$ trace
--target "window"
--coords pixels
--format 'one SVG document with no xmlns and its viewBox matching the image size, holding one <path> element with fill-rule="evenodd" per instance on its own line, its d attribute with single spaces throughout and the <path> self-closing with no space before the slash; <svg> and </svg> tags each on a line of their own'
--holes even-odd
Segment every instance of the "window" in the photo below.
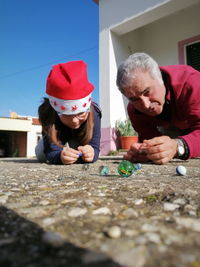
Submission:
<svg viewBox="0 0 200 267">
<path fill-rule="evenodd" d="M 178 44 L 179 54 L 179 64 L 186 64 L 191 66 L 199 71 L 200 71 L 200 35 L 193 37 L 179 42 Z"/>
<path fill-rule="evenodd" d="M 186 45 L 185 49 L 186 53 L 186 63 L 199 71 L 200 71 L 200 42 L 197 42 L 192 44 Z"/>
</svg>

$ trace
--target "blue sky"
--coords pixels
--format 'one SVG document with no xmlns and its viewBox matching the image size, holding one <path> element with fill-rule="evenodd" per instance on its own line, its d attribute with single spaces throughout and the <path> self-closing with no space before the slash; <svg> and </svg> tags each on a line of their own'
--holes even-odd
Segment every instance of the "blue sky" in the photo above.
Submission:
<svg viewBox="0 0 200 267">
<path fill-rule="evenodd" d="M 94 84 L 95 88 L 93 95 L 93 100 L 99 103 L 98 79 L 98 6 L 91 0 L 17 0 L 0 0 L 0 34 L 1 38 L 0 45 L 0 95 L 1 99 L 0 112 L 0 117 L 8 117 L 10 112 L 15 111 L 18 115 L 37 116 L 37 109 L 45 95 L 46 79 L 52 65 L 73 60 L 84 60 L 88 65 L 88 73 L 90 82 Z"/>
</svg>

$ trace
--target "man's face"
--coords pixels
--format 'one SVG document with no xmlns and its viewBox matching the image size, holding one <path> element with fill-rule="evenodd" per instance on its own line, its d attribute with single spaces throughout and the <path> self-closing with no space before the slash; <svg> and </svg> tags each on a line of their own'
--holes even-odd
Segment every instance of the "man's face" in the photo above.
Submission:
<svg viewBox="0 0 200 267">
<path fill-rule="evenodd" d="M 158 80 L 152 78 L 148 72 L 141 72 L 137 71 L 137 76 L 134 81 L 134 85 L 130 88 L 128 88 L 124 89 L 123 93 L 129 100 L 134 106 L 137 110 L 149 116 L 156 116 L 160 114 L 162 112 L 165 99 L 166 90 L 164 84 L 162 83 Z"/>
</svg>

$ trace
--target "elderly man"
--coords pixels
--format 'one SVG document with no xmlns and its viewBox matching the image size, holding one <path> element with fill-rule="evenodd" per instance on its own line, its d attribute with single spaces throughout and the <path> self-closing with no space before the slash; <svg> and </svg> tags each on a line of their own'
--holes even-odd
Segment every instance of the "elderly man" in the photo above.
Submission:
<svg viewBox="0 0 200 267">
<path fill-rule="evenodd" d="M 117 85 L 122 94 L 128 98 L 129 102 L 127 109 L 131 121 L 134 128 L 139 134 L 139 143 L 133 144 L 125 156 L 125 159 L 135 162 L 142 162 L 150 160 L 157 164 L 164 164 L 174 158 L 179 158 L 185 160 L 191 158 L 200 157 L 200 72 L 187 65 L 175 65 L 159 67 L 153 58 L 144 53 L 135 53 L 130 56 L 119 66 L 117 76 Z"/>
</svg>

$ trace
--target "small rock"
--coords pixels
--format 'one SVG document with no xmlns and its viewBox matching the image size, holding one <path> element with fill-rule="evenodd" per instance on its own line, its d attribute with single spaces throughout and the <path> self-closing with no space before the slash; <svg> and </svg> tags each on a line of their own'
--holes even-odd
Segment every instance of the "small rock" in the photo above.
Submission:
<svg viewBox="0 0 200 267">
<path fill-rule="evenodd" d="M 184 207 L 184 211 L 189 212 L 191 210 L 196 211 L 197 209 L 197 207 L 189 204 Z"/>
<path fill-rule="evenodd" d="M 85 171 L 89 169 L 89 164 L 83 164 L 82 169 L 82 170 L 86 170 Z"/>
<path fill-rule="evenodd" d="M 175 218 L 177 224 L 184 227 L 188 229 L 190 229 L 197 232 L 200 232 L 200 220 L 191 218 L 183 218 L 177 217 L 179 218 Z"/>
<path fill-rule="evenodd" d="M 124 232 L 125 235 L 129 237 L 137 236 L 138 235 L 138 231 L 131 229 L 126 229 Z"/>
<path fill-rule="evenodd" d="M 151 243 L 156 243 L 156 244 L 160 243 L 161 239 L 160 241 L 160 236 L 156 233 L 149 233 L 151 232 L 145 234 L 146 238 L 147 236 L 148 241 L 153 242 Z"/>
<path fill-rule="evenodd" d="M 0 204 L 5 204 L 7 202 L 8 198 L 8 196 L 6 195 L 2 195 L 4 196 L 0 196 Z"/>
<path fill-rule="evenodd" d="M 191 216 L 197 216 L 197 215 L 196 211 L 192 210 L 188 211 L 188 214 Z"/>
<path fill-rule="evenodd" d="M 128 248 L 124 251 L 123 249 L 119 251 L 118 252 L 115 256 L 115 260 L 121 265 L 119 266 L 130 266 L 139 267 L 148 266 L 148 249 L 144 246 L 142 245 L 129 249 Z"/>
<path fill-rule="evenodd" d="M 130 208 L 126 209 L 124 212 L 123 210 L 123 214 L 127 216 L 128 217 L 129 217 L 133 216 L 137 218 L 139 216 L 137 210 L 136 212 L 133 208 Z"/>
<path fill-rule="evenodd" d="M 82 208 L 76 207 L 77 208 L 73 208 L 68 212 L 68 216 L 72 217 L 76 217 L 81 216 L 87 213 L 87 209 L 86 208 Z"/>
<path fill-rule="evenodd" d="M 17 240 L 14 238 L 4 238 L 2 239 L 1 237 L 0 242 L 0 248 L 2 246 L 9 245 L 15 242 Z"/>
<path fill-rule="evenodd" d="M 173 211 L 179 208 L 180 206 L 177 204 L 176 204 L 165 202 L 164 205 L 164 210 L 167 211 Z"/>
<path fill-rule="evenodd" d="M 52 232 L 45 232 L 42 237 L 42 240 L 46 243 L 52 245 L 54 247 L 58 247 L 62 245 L 63 245 L 64 241 L 58 233 Z"/>
<path fill-rule="evenodd" d="M 107 194 L 101 192 L 96 195 L 100 197 L 105 197 L 106 195 Z"/>
<path fill-rule="evenodd" d="M 175 222 L 173 217 L 166 217 L 165 220 L 165 222 L 170 223 L 174 223 Z"/>
<path fill-rule="evenodd" d="M 112 238 L 119 238 L 121 235 L 121 228 L 118 226 L 113 226 L 109 228 L 107 232 L 108 236 Z"/>
<path fill-rule="evenodd" d="M 145 245 L 147 242 L 148 241 L 146 236 L 145 235 L 141 235 L 139 236 L 138 236 L 134 239 L 136 243 L 136 244 L 141 245 Z"/>
<path fill-rule="evenodd" d="M 186 199 L 182 198 L 179 198 L 175 200 L 174 199 L 173 203 L 176 204 L 183 206 L 184 205 L 187 203 Z"/>
<path fill-rule="evenodd" d="M 104 262 L 108 260 L 109 259 L 106 254 L 102 253 L 95 252 L 91 251 L 87 252 L 82 256 L 82 260 L 86 267 L 88 265 L 92 266 L 92 264 L 96 265 L 100 264 L 101 266 L 100 262 Z"/>
<path fill-rule="evenodd" d="M 145 224 L 142 225 L 141 230 L 144 232 L 155 232 L 159 230 L 159 228 L 154 225 L 145 223 Z"/>
<path fill-rule="evenodd" d="M 136 199 L 134 202 L 135 205 L 140 205 L 145 201 L 142 199 Z"/>
<path fill-rule="evenodd" d="M 43 224 L 46 226 L 50 225 L 54 223 L 55 223 L 55 219 L 53 218 L 48 217 L 50 218 L 46 218 L 43 220 Z"/>
<path fill-rule="evenodd" d="M 103 214 L 104 215 L 111 215 L 111 213 L 110 209 L 106 207 L 102 207 L 102 208 L 97 209 L 92 212 L 92 214 L 97 215 Z"/>
<path fill-rule="evenodd" d="M 47 200 L 43 200 L 39 202 L 40 205 L 45 206 L 49 204 L 50 202 Z"/>
<path fill-rule="evenodd" d="M 20 188 L 14 187 L 10 189 L 12 190 L 10 191 L 16 192 L 20 192 L 22 190 Z"/>
</svg>

